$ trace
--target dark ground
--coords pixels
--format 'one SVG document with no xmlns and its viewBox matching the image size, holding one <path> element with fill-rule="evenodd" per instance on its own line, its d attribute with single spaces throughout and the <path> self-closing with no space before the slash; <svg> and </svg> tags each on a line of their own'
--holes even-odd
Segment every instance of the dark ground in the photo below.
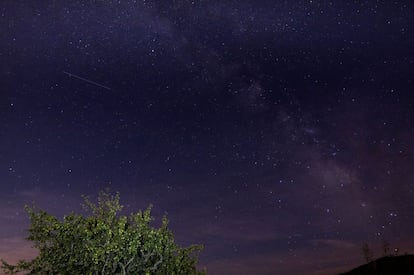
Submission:
<svg viewBox="0 0 414 275">
<path fill-rule="evenodd" d="M 414 274 L 414 255 L 405 255 L 401 256 L 390 256 L 381 258 L 366 264 L 358 267 L 350 271 L 342 274 L 345 275 L 356 275 L 360 274 L 369 275 L 389 275 L 393 274 L 404 275 Z"/>
</svg>

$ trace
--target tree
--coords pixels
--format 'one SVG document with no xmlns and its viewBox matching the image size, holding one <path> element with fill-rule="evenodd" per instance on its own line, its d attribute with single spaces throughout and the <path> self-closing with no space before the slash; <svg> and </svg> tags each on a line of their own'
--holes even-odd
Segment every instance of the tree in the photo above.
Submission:
<svg viewBox="0 0 414 275">
<path fill-rule="evenodd" d="M 390 256 L 389 252 L 390 248 L 390 243 L 388 241 L 384 240 L 383 240 L 382 244 L 382 248 L 383 256 Z"/>
<path fill-rule="evenodd" d="M 362 251 L 364 258 L 365 259 L 367 263 L 372 261 L 373 259 L 373 251 L 370 249 L 368 244 L 366 243 L 364 243 L 362 247 Z"/>
<path fill-rule="evenodd" d="M 73 213 L 64 217 L 62 221 L 44 211 L 38 210 L 33 207 L 26 207 L 31 222 L 28 239 L 34 243 L 34 247 L 39 250 L 39 256 L 31 261 L 21 261 L 16 265 L 11 265 L 3 261 L 2 268 L 8 274 L 15 274 L 21 271 L 31 274 L 83 274 L 87 275 L 108 274 L 117 274 L 121 275 L 130 274 L 144 275 L 155 274 L 206 274 L 206 271 L 197 271 L 198 253 L 203 248 L 199 244 L 184 248 L 179 247 L 174 241 L 173 234 L 168 228 L 168 220 L 164 215 L 160 228 L 154 228 L 150 224 L 153 219 L 151 215 L 151 205 L 145 210 L 126 216 L 119 214 L 123 207 L 119 202 L 119 193 L 112 195 L 107 191 L 98 194 L 97 204 L 92 203 L 88 198 L 84 196 L 84 208 L 90 212 L 89 217 Z"/>
</svg>

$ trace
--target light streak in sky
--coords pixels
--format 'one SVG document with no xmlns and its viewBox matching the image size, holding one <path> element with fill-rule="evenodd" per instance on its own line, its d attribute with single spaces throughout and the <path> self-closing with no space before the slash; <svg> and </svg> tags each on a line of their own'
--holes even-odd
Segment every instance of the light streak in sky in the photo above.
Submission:
<svg viewBox="0 0 414 275">
<path fill-rule="evenodd" d="M 93 85 L 95 85 L 108 90 L 112 90 L 110 88 L 106 86 L 93 81 L 79 76 L 71 73 L 69 72 L 63 71 L 63 73 L 64 73 L 71 77 L 74 77 L 85 82 L 89 83 Z"/>
</svg>

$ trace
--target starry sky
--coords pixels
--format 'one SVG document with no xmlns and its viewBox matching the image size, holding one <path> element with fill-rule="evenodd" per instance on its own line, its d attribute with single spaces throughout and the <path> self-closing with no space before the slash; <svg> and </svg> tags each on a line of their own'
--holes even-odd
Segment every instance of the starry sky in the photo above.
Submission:
<svg viewBox="0 0 414 275">
<path fill-rule="evenodd" d="M 385 239 L 403 252 L 414 252 L 414 125 L 414 5 L 413 1 L 351 0 L 326 1 L 236 0 L 221 1 L 181 0 L 20 1 L 2 0 L 0 7 L 0 257 L 10 261 L 36 254 L 24 239 L 29 221 L 22 207 L 33 202 L 48 212 L 60 216 L 80 209 L 81 194 L 93 196 L 106 187 L 119 192 L 128 213 L 153 203 L 156 219 L 167 213 L 179 245 L 204 244 L 200 266 L 206 266 L 210 274 L 330 274 L 348 269 L 363 263 L 361 247 L 364 242 L 370 243 L 379 256 L 380 243 Z"/>
</svg>

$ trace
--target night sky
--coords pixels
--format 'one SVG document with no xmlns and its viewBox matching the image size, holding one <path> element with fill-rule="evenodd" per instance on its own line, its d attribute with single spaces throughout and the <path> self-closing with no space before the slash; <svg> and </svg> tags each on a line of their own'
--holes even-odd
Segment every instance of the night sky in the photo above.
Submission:
<svg viewBox="0 0 414 275">
<path fill-rule="evenodd" d="M 179 245 L 202 243 L 206 249 L 200 254 L 201 264 L 212 274 L 328 274 L 349 269 L 364 262 L 361 251 L 362 243 L 369 242 L 379 257 L 381 241 L 386 240 L 403 253 L 414 251 L 414 2 L 408 1 L 316 1 L 246 0 L 210 1 L 162 0 L 121 1 L 20 1 L 2 0 L 0 7 L 0 257 L 10 261 L 36 255 L 24 239 L 29 221 L 23 207 L 33 202 L 42 209 L 59 216 L 80 210 L 81 194 L 93 196 L 106 187 L 119 192 L 127 213 L 142 209 L 152 202 L 157 220 L 166 212 Z"/>
</svg>

